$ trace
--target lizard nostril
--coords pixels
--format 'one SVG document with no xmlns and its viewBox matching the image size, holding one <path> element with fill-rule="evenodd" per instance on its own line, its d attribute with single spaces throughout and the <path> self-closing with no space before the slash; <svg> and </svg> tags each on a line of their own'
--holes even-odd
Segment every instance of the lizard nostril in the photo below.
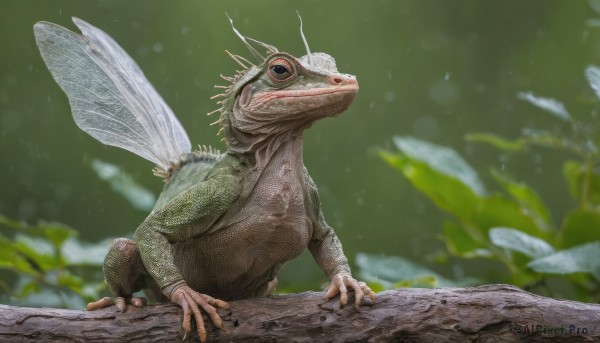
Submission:
<svg viewBox="0 0 600 343">
<path fill-rule="evenodd" d="M 337 86 L 358 86 L 356 79 L 354 77 L 350 75 L 338 74 L 328 75 L 328 81 L 330 85 Z"/>
</svg>

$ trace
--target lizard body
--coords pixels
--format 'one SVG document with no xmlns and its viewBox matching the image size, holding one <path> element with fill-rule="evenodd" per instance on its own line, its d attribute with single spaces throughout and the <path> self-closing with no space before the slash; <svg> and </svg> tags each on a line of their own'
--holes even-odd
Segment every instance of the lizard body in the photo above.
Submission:
<svg viewBox="0 0 600 343">
<path fill-rule="evenodd" d="M 165 177 L 166 184 L 153 210 L 135 232 L 135 241 L 117 238 L 107 255 L 104 267 L 105 279 L 123 311 L 128 303 L 141 307 L 141 300 L 132 296 L 133 292 L 144 289 L 156 298 L 169 299 L 183 307 L 186 335 L 190 330 L 191 315 L 197 322 L 199 336 L 204 342 L 206 334 L 199 308 L 204 309 L 216 326 L 221 327 L 222 323 L 214 308 L 229 306 L 223 301 L 267 295 L 275 289 L 277 273 L 285 262 L 296 257 L 308 248 L 321 268 L 332 281 L 326 295 L 329 299 L 338 294 L 343 305 L 347 300 L 347 287 L 356 293 L 356 307 L 365 295 L 373 298 L 374 294 L 366 285 L 353 279 L 339 240 L 324 220 L 317 189 L 303 164 L 302 134 L 315 120 L 340 114 L 350 105 L 359 88 L 354 76 L 339 73 L 330 55 L 316 53 L 296 58 L 260 41 L 270 54 L 264 58 L 234 29 L 261 63 L 252 65 L 240 56 L 230 55 L 245 68 L 234 77 L 225 79 L 231 83 L 220 96 L 219 119 L 227 145 L 227 152 L 221 155 L 208 150 L 190 152 L 188 137 L 158 95 L 153 96 L 148 82 L 135 73 L 137 66 L 108 35 L 81 20 L 75 19 L 85 38 L 54 24 L 38 23 L 35 27 L 36 38 L 44 59 L 53 75 L 68 96 L 78 125 L 103 142 L 127 148 L 157 163 L 156 174 Z M 55 58 L 62 54 L 91 70 L 102 69 L 101 85 L 91 84 L 100 91 L 113 88 L 120 90 L 123 105 L 114 121 L 98 122 L 88 131 L 85 120 L 91 120 L 109 103 L 106 116 L 113 116 L 114 104 L 105 98 L 93 103 L 101 109 L 85 107 L 90 103 L 72 83 L 80 82 L 78 72 L 67 69 Z M 95 133 L 101 128 L 124 140 L 132 139 L 121 134 L 126 129 L 137 135 L 141 129 L 137 125 L 144 127 L 151 142 L 138 148 Z M 103 299 L 88 306 L 89 310 L 112 305 L 112 299 Z M 114 129 L 115 121 L 127 123 L 131 116 L 136 124 Z M 140 109 L 158 109 L 158 114 L 150 110 L 139 113 Z M 145 89 L 147 93 L 137 94 L 137 89 Z"/>
</svg>

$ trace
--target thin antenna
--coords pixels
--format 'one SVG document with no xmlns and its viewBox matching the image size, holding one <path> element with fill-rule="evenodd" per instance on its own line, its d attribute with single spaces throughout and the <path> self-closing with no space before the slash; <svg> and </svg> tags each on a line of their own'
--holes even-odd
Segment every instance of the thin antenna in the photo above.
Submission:
<svg viewBox="0 0 600 343">
<path fill-rule="evenodd" d="M 278 49 L 275 47 L 271 45 L 257 40 L 250 37 L 246 37 L 247 39 L 260 45 L 266 48 L 270 54 L 278 52 Z"/>
<path fill-rule="evenodd" d="M 252 54 L 258 61 L 260 63 L 262 63 L 265 59 L 255 48 L 250 45 L 246 39 L 234 26 L 233 21 L 226 12 L 225 13 L 231 24 L 233 30 L 236 35 L 241 39 Z"/>
<path fill-rule="evenodd" d="M 313 61 L 312 57 L 307 41 L 303 32 L 303 28 L 302 19 L 300 15 L 298 10 L 296 10 L 298 16 L 300 21 L 300 31 L 303 42 L 305 46 L 308 58 L 309 64 L 309 65 L 313 65 Z"/>
</svg>

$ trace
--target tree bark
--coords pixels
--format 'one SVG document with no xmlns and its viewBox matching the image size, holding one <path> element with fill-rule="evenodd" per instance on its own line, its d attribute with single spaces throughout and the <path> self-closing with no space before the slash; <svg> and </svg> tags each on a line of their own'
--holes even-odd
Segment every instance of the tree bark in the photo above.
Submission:
<svg viewBox="0 0 600 343">
<path fill-rule="evenodd" d="M 471 288 L 419 289 L 403 289 L 381 292 L 376 302 L 363 304 L 357 313 L 351 305 L 340 308 L 338 300 L 324 301 L 323 293 L 309 292 L 230 302 L 231 308 L 220 313 L 224 321 L 225 330 L 216 329 L 205 316 L 209 342 L 468 342 L 583 342 L 600 341 L 600 305 L 553 299 L 535 295 L 509 285 L 489 285 Z M 0 342 L 38 342 L 43 341 L 66 342 L 154 342 L 182 341 L 183 333 L 181 326 L 182 310 L 174 304 L 162 304 L 116 313 L 114 307 L 91 312 L 72 310 L 40 308 L 24 308 L 0 305 Z M 199 341 L 194 333 L 188 340 Z"/>
</svg>

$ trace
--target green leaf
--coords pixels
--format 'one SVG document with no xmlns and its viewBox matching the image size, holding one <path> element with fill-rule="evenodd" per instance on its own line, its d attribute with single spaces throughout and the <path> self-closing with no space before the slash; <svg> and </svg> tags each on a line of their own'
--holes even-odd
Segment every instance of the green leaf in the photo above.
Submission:
<svg viewBox="0 0 600 343">
<path fill-rule="evenodd" d="M 563 166 L 563 173 L 569 185 L 570 192 L 574 198 L 579 200 L 583 197 L 584 204 L 582 205 L 593 207 L 600 205 L 600 175 L 596 170 L 591 168 L 588 170 L 585 165 L 574 161 L 567 161 Z"/>
<path fill-rule="evenodd" d="M 39 293 L 41 290 L 41 288 L 38 281 L 36 280 L 31 280 L 26 282 L 25 282 L 17 296 L 20 297 L 25 297 L 33 293 Z"/>
<path fill-rule="evenodd" d="M 569 188 L 571 194 L 574 199 L 579 199 L 581 191 L 581 178 L 583 166 L 579 162 L 573 161 L 567 161 L 563 166 L 563 174 L 568 184 Z"/>
<path fill-rule="evenodd" d="M 424 276 L 409 280 L 404 280 L 393 284 L 393 289 L 402 288 L 430 288 L 439 287 L 437 279 L 433 276 Z"/>
<path fill-rule="evenodd" d="M 66 241 L 62 247 L 62 256 L 69 265 L 85 265 L 102 267 L 104 263 L 104 260 L 113 241 L 113 239 L 106 239 L 93 244 L 82 242 L 75 238 L 71 238 Z"/>
<path fill-rule="evenodd" d="M 579 245 L 567 250 L 560 251 L 551 255 L 537 259 L 528 263 L 528 266 L 536 272 L 554 274 L 567 274 L 579 272 L 592 274 L 600 282 L 600 241 Z"/>
<path fill-rule="evenodd" d="M 482 241 L 487 238 L 479 233 L 473 234 L 468 232 L 465 228 L 454 222 L 449 220 L 445 220 L 443 229 L 445 242 L 448 250 L 451 254 L 465 258 L 491 257 L 492 253 L 486 248 L 486 243 Z"/>
<path fill-rule="evenodd" d="M 405 155 L 381 151 L 378 153 L 388 164 L 400 170 L 408 180 L 412 183 L 414 187 L 428 196 L 438 207 L 455 215 L 463 220 L 468 221 L 472 217 L 477 205 L 478 200 L 477 196 L 470 187 L 453 177 L 440 172 L 432 168 L 428 165 Z"/>
<path fill-rule="evenodd" d="M 38 225 L 41 230 L 46 238 L 48 238 L 55 248 L 60 248 L 63 244 L 67 238 L 72 237 L 77 235 L 77 231 L 69 227 L 59 223 L 42 223 Z"/>
<path fill-rule="evenodd" d="M 10 240 L 6 237 L 0 233 L 0 268 L 6 269 L 10 269 L 13 267 L 15 258 L 15 251 Z"/>
<path fill-rule="evenodd" d="M 40 272 L 39 268 L 35 268 L 35 263 L 24 255 L 20 253 L 13 242 L 1 234 L 0 235 L 0 269 L 9 270 L 16 273 L 22 273 L 32 275 L 38 275 Z"/>
<path fill-rule="evenodd" d="M 477 175 L 476 171 L 470 167 L 460 155 L 450 148 L 437 145 L 411 137 L 395 136 L 394 141 L 397 148 L 408 157 L 413 160 L 423 162 L 431 168 L 443 174 L 459 180 L 470 188 L 475 194 L 480 195 L 485 194 L 485 190 Z"/>
<path fill-rule="evenodd" d="M 535 96 L 532 92 L 520 92 L 516 95 L 519 99 L 524 100 L 539 108 L 544 110 L 552 114 L 557 118 L 567 122 L 572 119 L 562 103 L 554 99 Z"/>
<path fill-rule="evenodd" d="M 590 65 L 586 68 L 585 73 L 585 75 L 591 87 L 594 91 L 597 97 L 600 99 L 600 68 L 594 65 Z"/>
<path fill-rule="evenodd" d="M 531 236 L 521 231 L 510 228 L 504 228 L 499 227 L 495 228 L 492 228 L 489 233 L 490 239 L 494 245 L 510 250 L 517 251 L 533 258 L 540 258 L 551 254 L 555 252 L 554 248 L 545 241 L 539 238 Z"/>
<path fill-rule="evenodd" d="M 84 280 L 78 276 L 74 275 L 67 271 L 64 271 L 58 275 L 57 281 L 57 285 L 62 286 L 68 287 L 69 288 L 77 293 L 81 293 L 81 289 L 84 284 Z"/>
<path fill-rule="evenodd" d="M 61 260 L 55 256 L 53 246 L 46 240 L 39 238 L 18 234 L 13 245 L 14 249 L 27 260 L 31 267 L 41 273 L 48 270 L 58 268 L 62 266 Z"/>
<path fill-rule="evenodd" d="M 8 218 L 0 214 L 0 224 L 1 224 L 13 229 L 20 230 L 23 228 L 24 224 L 21 223 Z"/>
<path fill-rule="evenodd" d="M 588 210 L 577 209 L 570 212 L 567 216 L 564 222 L 563 227 L 562 247 L 568 248 L 593 241 L 600 241 L 600 213 Z"/>
<path fill-rule="evenodd" d="M 477 213 L 476 224 L 487 234 L 489 230 L 494 227 L 512 227 L 529 234 L 547 239 L 548 233 L 540 228 L 532 217 L 528 216 L 518 204 L 500 195 L 494 195 L 485 198 L 480 201 Z"/>
<path fill-rule="evenodd" d="M 91 164 L 98 177 L 108 182 L 113 190 L 121 195 L 135 208 L 144 211 L 150 211 L 153 207 L 156 201 L 156 197 L 154 193 L 139 184 L 128 174 L 119 167 L 115 165 L 94 159 Z"/>
<path fill-rule="evenodd" d="M 407 285 L 418 284 L 420 285 L 427 284 L 431 287 L 455 287 L 469 285 L 474 283 L 474 279 L 466 279 L 462 282 L 453 281 L 445 278 L 437 273 L 415 263 L 400 257 L 394 256 L 387 257 L 362 253 L 358 253 L 355 262 L 359 269 L 359 274 L 362 279 L 367 282 L 378 282 L 387 289 L 393 288 L 397 285 L 402 282 Z"/>
<path fill-rule="evenodd" d="M 524 138 L 520 138 L 513 140 L 509 140 L 500 136 L 494 134 L 488 133 L 472 133 L 465 136 L 465 140 L 486 143 L 491 145 L 499 149 L 504 151 L 517 152 L 523 150 L 527 142 Z"/>
<path fill-rule="evenodd" d="M 378 293 L 382 291 L 386 290 L 386 286 L 385 288 L 380 282 L 372 281 L 370 282 L 366 282 L 368 286 L 373 292 Z"/>
<path fill-rule="evenodd" d="M 517 182 L 511 179 L 508 175 L 504 174 L 497 170 L 492 170 L 492 174 L 495 179 L 521 206 L 525 210 L 525 214 L 533 218 L 539 228 L 546 230 L 551 229 L 551 223 L 550 212 L 537 193 L 537 192 L 526 184 Z"/>
<path fill-rule="evenodd" d="M 522 130 L 522 134 L 529 143 L 549 148 L 560 150 L 565 150 L 577 154 L 586 154 L 594 152 L 597 148 L 592 144 L 590 145 L 587 141 L 580 144 L 566 137 L 547 131 L 527 128 Z"/>
</svg>

